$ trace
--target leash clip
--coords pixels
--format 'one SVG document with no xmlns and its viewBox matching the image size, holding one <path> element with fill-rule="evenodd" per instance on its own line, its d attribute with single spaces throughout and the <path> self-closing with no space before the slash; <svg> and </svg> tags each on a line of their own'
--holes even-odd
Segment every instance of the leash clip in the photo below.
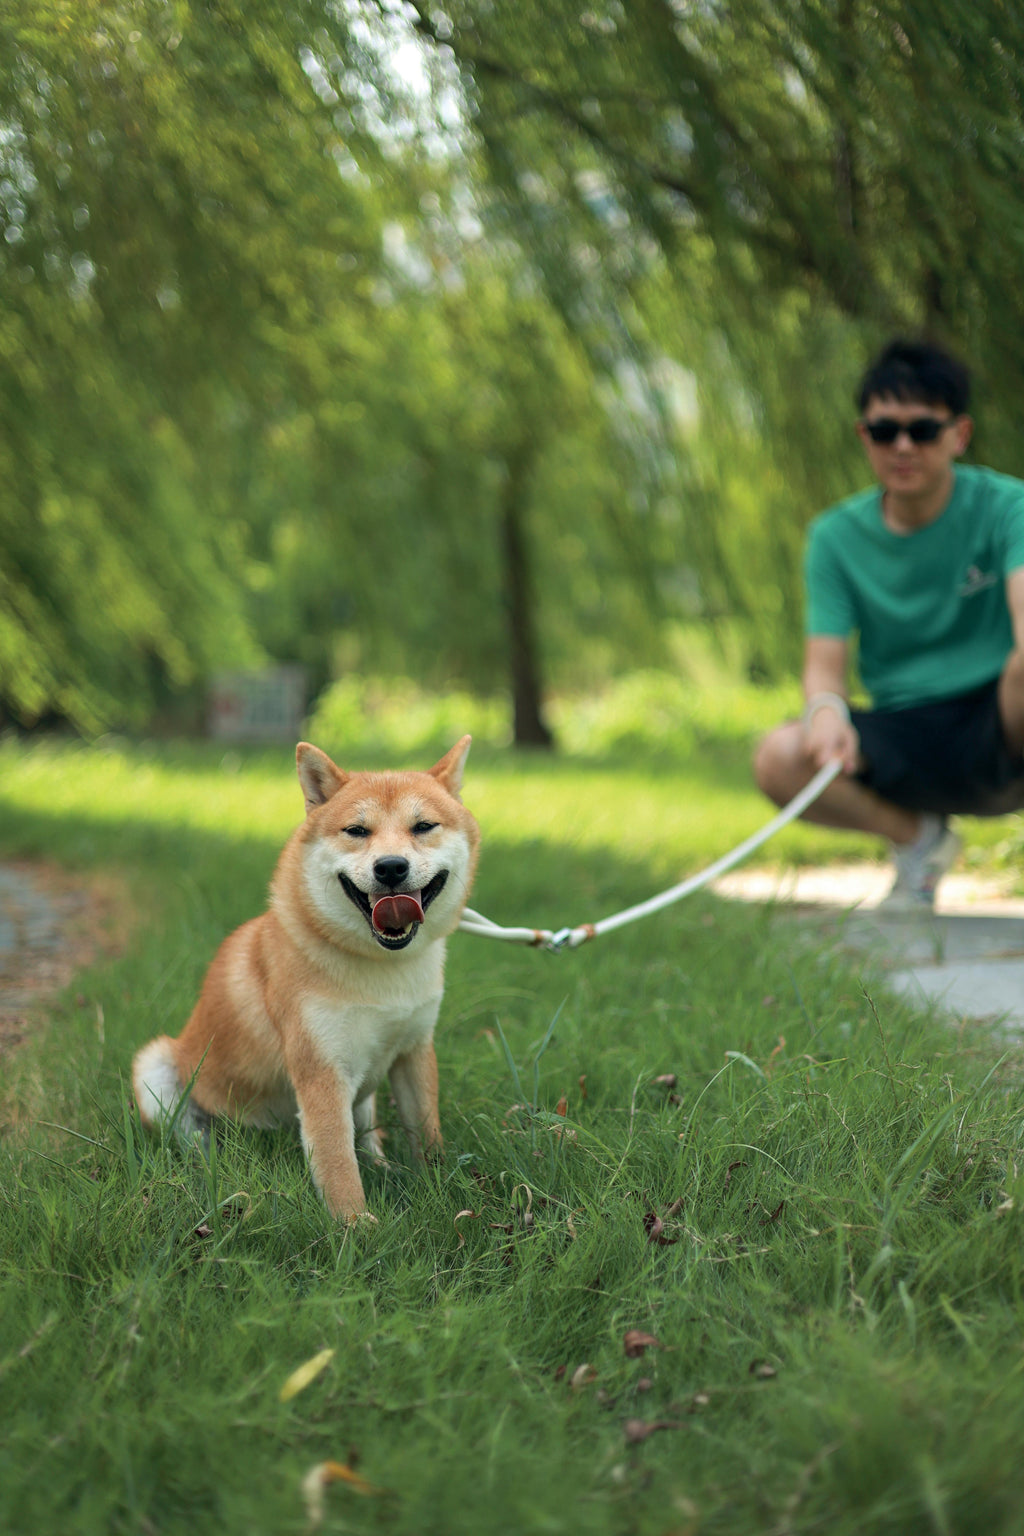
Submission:
<svg viewBox="0 0 1024 1536">
<path fill-rule="evenodd" d="M 559 953 L 568 945 L 574 931 L 572 927 L 564 927 L 550 935 L 544 947 L 551 953 Z"/>
</svg>

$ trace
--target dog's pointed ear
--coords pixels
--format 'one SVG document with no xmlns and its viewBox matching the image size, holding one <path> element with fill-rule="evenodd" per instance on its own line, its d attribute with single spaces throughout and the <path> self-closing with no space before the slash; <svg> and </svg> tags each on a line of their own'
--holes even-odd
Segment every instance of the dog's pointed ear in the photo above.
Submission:
<svg viewBox="0 0 1024 1536">
<path fill-rule="evenodd" d="M 454 799 L 459 800 L 465 763 L 467 758 L 472 739 L 471 735 L 464 735 L 429 771 L 430 775 L 436 778 Z"/>
<path fill-rule="evenodd" d="M 296 748 L 296 762 L 298 777 L 304 793 L 307 814 L 330 799 L 346 782 L 346 776 L 321 749 L 302 741 Z"/>
</svg>

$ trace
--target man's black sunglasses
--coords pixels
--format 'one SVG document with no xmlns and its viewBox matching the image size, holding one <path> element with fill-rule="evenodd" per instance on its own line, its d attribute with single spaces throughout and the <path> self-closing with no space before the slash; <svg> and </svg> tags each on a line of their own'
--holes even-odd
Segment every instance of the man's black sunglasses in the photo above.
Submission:
<svg viewBox="0 0 1024 1536">
<path fill-rule="evenodd" d="M 954 417 L 942 419 L 926 415 L 915 418 L 908 422 L 901 422 L 889 417 L 885 417 L 863 422 L 864 427 L 874 444 L 888 445 L 894 443 L 901 431 L 905 431 L 914 444 L 933 443 L 940 435 L 944 429 L 953 424 Z"/>
</svg>

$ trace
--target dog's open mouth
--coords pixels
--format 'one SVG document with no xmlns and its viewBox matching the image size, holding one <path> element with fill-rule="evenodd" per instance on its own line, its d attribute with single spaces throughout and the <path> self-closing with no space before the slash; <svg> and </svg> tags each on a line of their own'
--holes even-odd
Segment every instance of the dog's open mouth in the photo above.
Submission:
<svg viewBox="0 0 1024 1536">
<path fill-rule="evenodd" d="M 444 887 L 448 877 L 448 871 L 440 871 L 420 890 L 382 893 L 372 898 L 339 871 L 339 880 L 346 894 L 365 916 L 375 939 L 386 950 L 399 950 L 410 944 L 424 919 L 426 910 Z"/>
</svg>

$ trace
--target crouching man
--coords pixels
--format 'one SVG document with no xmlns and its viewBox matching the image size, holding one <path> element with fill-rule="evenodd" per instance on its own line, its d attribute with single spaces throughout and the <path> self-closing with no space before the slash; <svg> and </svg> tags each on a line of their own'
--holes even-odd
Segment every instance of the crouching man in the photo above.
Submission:
<svg viewBox="0 0 1024 1536">
<path fill-rule="evenodd" d="M 873 363 L 861 385 L 857 428 L 877 484 L 824 511 L 810 526 L 806 550 L 807 633 L 803 676 L 806 704 L 802 720 L 781 725 L 760 743 L 754 763 L 758 786 L 779 805 L 787 803 L 827 761 L 840 757 L 844 771 L 803 816 L 823 825 L 881 835 L 890 841 L 896 880 L 883 905 L 891 910 L 932 907 L 937 883 L 956 857 L 960 841 L 947 823 L 949 814 L 1000 815 L 1024 805 L 1024 483 L 986 468 L 958 465 L 971 437 L 968 372 L 955 358 L 931 344 L 895 341 Z M 856 636 L 859 677 L 872 700 L 872 709 L 850 709 L 847 696 L 850 643 Z"/>
</svg>

